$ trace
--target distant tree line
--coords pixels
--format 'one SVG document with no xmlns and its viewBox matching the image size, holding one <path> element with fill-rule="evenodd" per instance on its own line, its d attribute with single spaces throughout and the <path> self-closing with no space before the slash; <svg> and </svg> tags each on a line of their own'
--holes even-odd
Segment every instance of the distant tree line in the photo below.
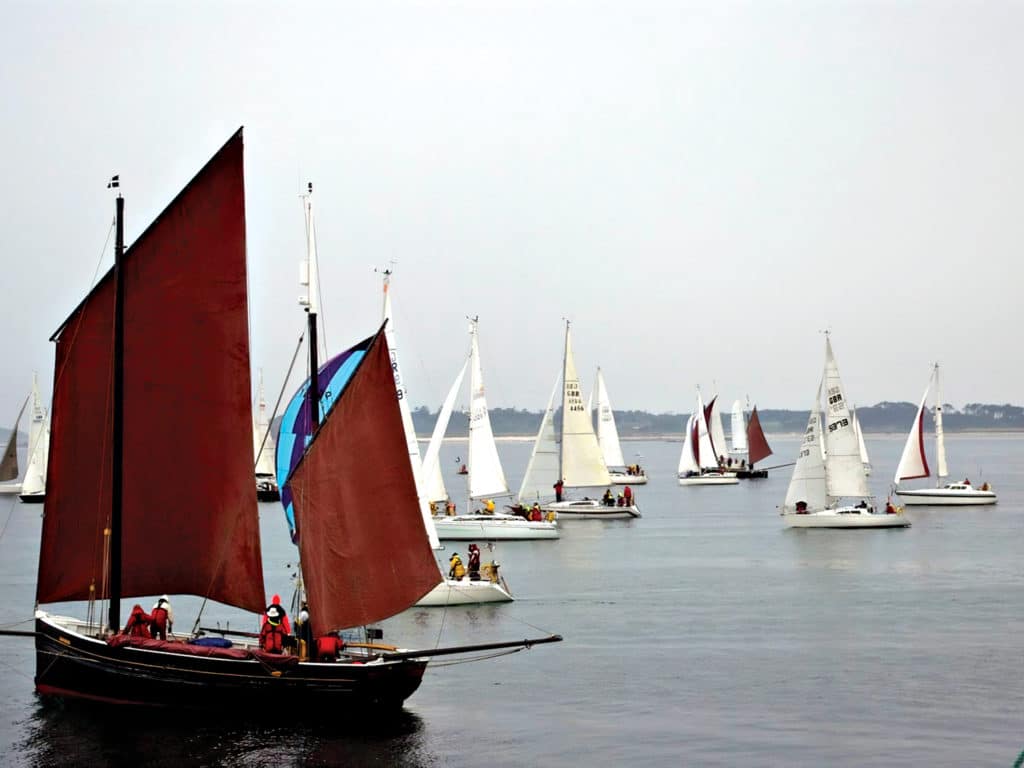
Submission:
<svg viewBox="0 0 1024 768">
<path fill-rule="evenodd" d="M 1009 405 L 994 405 L 972 403 L 959 410 L 947 404 L 943 412 L 944 429 L 949 432 L 968 431 L 1024 431 L 1024 407 Z M 637 410 L 613 412 L 620 436 L 681 436 L 689 413 L 656 414 Z M 907 431 L 916 414 L 917 405 L 909 402 L 882 402 L 872 406 L 859 407 L 856 412 L 864 431 L 870 433 L 898 433 Z M 493 431 L 498 436 L 535 435 L 539 428 L 543 412 L 509 408 L 490 408 L 489 413 Z M 805 429 L 809 412 L 775 409 L 758 410 L 763 429 L 768 433 L 800 433 Z M 422 406 L 413 411 L 414 426 L 419 437 L 430 437 L 438 414 Z M 468 420 L 463 414 L 453 413 L 446 436 L 467 436 Z M 729 413 L 723 413 L 724 426 L 729 429 Z M 560 409 L 555 415 L 556 425 L 560 419 Z M 930 416 L 925 419 L 930 424 Z"/>
</svg>

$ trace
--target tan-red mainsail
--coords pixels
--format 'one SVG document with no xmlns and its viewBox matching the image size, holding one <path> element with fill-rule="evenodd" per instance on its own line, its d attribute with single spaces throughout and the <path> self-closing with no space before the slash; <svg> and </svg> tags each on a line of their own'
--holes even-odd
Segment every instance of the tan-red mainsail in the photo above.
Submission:
<svg viewBox="0 0 1024 768">
<path fill-rule="evenodd" d="M 390 355 L 382 330 L 368 347 L 367 352 L 288 481 L 294 500 L 303 573 L 315 634 L 363 625 L 395 615 L 412 605 L 442 580 L 422 520 L 396 393 Z"/>
<path fill-rule="evenodd" d="M 164 593 L 193 594 L 256 611 L 265 605 L 253 470 L 242 133 L 233 136 L 124 254 L 125 292 L 122 595 L 126 597 Z M 107 274 L 55 334 L 56 356 L 49 464 L 37 594 L 40 603 L 82 599 L 105 596 L 105 531 L 109 526 L 111 501 L 112 431 L 114 270 Z"/>
<path fill-rule="evenodd" d="M 761 426 L 756 406 L 753 409 L 747 428 L 748 452 L 748 460 L 751 465 L 763 459 L 772 454 Z"/>
</svg>

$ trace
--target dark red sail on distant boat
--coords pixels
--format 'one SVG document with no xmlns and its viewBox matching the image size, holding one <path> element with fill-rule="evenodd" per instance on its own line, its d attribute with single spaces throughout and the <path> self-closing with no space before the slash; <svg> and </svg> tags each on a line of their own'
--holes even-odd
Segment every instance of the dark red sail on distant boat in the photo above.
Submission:
<svg viewBox="0 0 1024 768">
<path fill-rule="evenodd" d="M 421 515 L 397 398 L 390 355 L 382 328 L 368 346 L 364 357 L 341 393 L 288 482 L 295 509 L 304 578 L 315 634 L 376 622 L 406 609 L 437 585 L 441 580 Z"/>
<path fill-rule="evenodd" d="M 188 592 L 258 612 L 265 604 L 253 478 L 242 131 L 233 136 L 123 255 L 125 277 L 123 511 L 121 594 L 127 596 Z M 110 555 L 104 532 L 110 527 L 112 449 L 113 335 L 115 280 L 111 269 L 55 333 L 56 355 L 49 467 L 37 591 L 39 603 L 107 597 L 106 570 Z"/>
<path fill-rule="evenodd" d="M 768 444 L 762 428 L 760 422 L 756 406 L 754 406 L 747 428 L 748 454 L 748 462 L 751 465 L 771 455 L 772 451 Z"/>
</svg>

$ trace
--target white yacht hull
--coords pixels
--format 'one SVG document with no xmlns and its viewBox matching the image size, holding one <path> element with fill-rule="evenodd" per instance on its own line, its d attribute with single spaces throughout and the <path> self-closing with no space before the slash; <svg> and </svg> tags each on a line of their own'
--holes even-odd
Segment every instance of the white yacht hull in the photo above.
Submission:
<svg viewBox="0 0 1024 768">
<path fill-rule="evenodd" d="M 827 508 L 818 512 L 804 513 L 787 512 L 781 515 L 787 527 L 798 528 L 812 528 L 853 529 L 910 527 L 911 523 L 902 513 L 886 514 L 855 507 L 841 507 L 836 509 Z"/>
<path fill-rule="evenodd" d="M 555 511 L 560 518 L 585 519 L 627 519 L 641 517 L 640 511 L 635 503 L 629 506 L 608 506 L 595 499 L 585 499 L 548 502 L 541 505 L 543 511 Z"/>
<path fill-rule="evenodd" d="M 896 492 L 905 506 L 965 506 L 988 505 L 997 503 L 997 497 L 994 492 L 969 489 L 932 488 L 928 489 L 902 490 L 898 488 Z"/>
<path fill-rule="evenodd" d="M 501 584 L 485 580 L 473 581 L 467 578 L 459 580 L 446 579 L 415 604 L 418 607 L 437 607 L 502 602 L 509 602 L 515 600 Z"/>
<path fill-rule="evenodd" d="M 610 472 L 611 483 L 618 485 L 645 485 L 648 481 L 646 474 L 633 475 L 623 472 Z"/>
<path fill-rule="evenodd" d="M 0 483 L 0 495 L 7 495 L 20 494 L 22 490 L 22 483 L 19 481 L 12 481 L 8 482 Z"/>
<path fill-rule="evenodd" d="M 696 475 L 688 477 L 678 477 L 678 483 L 681 486 L 716 485 L 736 485 L 740 482 L 734 473 L 725 473 L 723 474 L 718 474 Z"/>
<path fill-rule="evenodd" d="M 514 515 L 464 515 L 460 516 L 441 516 L 433 518 L 439 540 L 538 540 L 559 538 L 559 532 L 556 521 L 530 521 Z"/>
</svg>

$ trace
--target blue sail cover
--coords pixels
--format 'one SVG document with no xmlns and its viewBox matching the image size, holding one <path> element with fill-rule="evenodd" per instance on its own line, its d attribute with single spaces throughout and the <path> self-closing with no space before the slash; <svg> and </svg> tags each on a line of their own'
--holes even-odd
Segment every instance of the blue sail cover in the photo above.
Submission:
<svg viewBox="0 0 1024 768">
<path fill-rule="evenodd" d="M 287 481 L 304 453 L 312 438 L 312 423 L 308 393 L 310 382 L 308 378 L 289 401 L 281 422 L 276 449 L 276 474 L 282 503 L 293 541 L 297 539 L 292 493 Z M 320 424 L 348 383 L 374 337 L 370 337 L 329 360 L 319 368 L 319 390 Z"/>
</svg>

